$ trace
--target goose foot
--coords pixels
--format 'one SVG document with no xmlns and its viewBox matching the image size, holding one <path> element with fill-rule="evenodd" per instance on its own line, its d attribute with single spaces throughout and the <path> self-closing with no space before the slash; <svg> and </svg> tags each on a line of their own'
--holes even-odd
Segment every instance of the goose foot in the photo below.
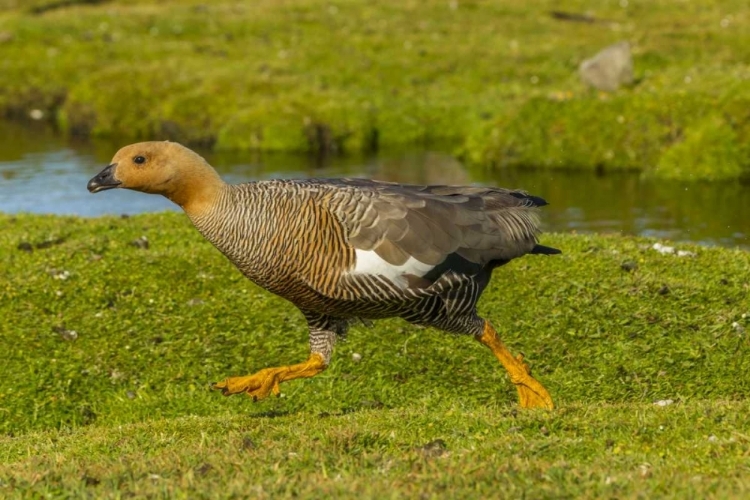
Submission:
<svg viewBox="0 0 750 500">
<path fill-rule="evenodd" d="M 485 321 L 483 334 L 476 339 L 488 347 L 505 368 L 509 375 L 512 383 L 516 386 L 519 398 L 519 403 L 522 408 L 535 408 L 554 409 L 554 404 L 548 391 L 537 380 L 533 378 L 528 364 L 523 361 L 523 355 L 513 356 L 498 336 L 496 332 L 489 322 Z"/>
<path fill-rule="evenodd" d="M 272 394 L 278 396 L 280 392 L 279 383 L 299 378 L 310 378 L 325 370 L 326 366 L 322 355 L 313 352 L 307 361 L 294 365 L 262 369 L 253 375 L 226 378 L 224 381 L 212 384 L 212 389 L 221 391 L 223 395 L 227 396 L 244 392 L 255 401 L 261 400 Z"/>
<path fill-rule="evenodd" d="M 515 358 L 520 368 L 515 374 L 511 372 L 511 380 L 517 390 L 519 399 L 519 403 L 522 408 L 534 408 L 553 409 L 554 405 L 550 394 L 542 384 L 532 377 L 529 365 L 523 361 L 523 355 L 519 354 Z"/>
</svg>

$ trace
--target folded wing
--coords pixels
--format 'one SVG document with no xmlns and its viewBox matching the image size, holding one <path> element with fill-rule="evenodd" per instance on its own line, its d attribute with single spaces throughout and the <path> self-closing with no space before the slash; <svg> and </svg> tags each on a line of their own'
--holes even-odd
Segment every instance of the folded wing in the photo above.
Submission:
<svg viewBox="0 0 750 500">
<path fill-rule="evenodd" d="M 401 287 L 426 287 L 447 271 L 472 275 L 528 253 L 533 253 L 536 246 L 539 222 L 536 207 L 547 204 L 543 199 L 518 191 L 496 188 L 457 186 L 413 186 L 358 179 L 338 179 L 314 181 L 343 188 L 333 197 L 338 198 L 332 205 L 346 230 L 349 244 L 355 249 L 357 259 L 351 273 L 385 276 Z"/>
</svg>

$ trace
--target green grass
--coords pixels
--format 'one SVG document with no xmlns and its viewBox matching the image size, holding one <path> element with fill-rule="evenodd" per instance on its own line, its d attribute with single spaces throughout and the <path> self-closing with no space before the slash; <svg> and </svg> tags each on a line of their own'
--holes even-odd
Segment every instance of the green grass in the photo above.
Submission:
<svg viewBox="0 0 750 500">
<path fill-rule="evenodd" d="M 346 414 L 312 415 L 185 417 L 112 427 L 95 426 L 66 433 L 44 432 L 12 439 L 0 438 L 0 491 L 7 498 L 47 497 L 102 498 L 373 498 L 746 498 L 750 491 L 750 440 L 747 402 L 701 401 L 661 408 L 646 403 L 575 405 L 550 413 L 513 413 L 506 408 L 422 399 L 403 409 L 358 409 Z"/>
<path fill-rule="evenodd" d="M 742 179 L 750 175 L 750 10 L 745 0 L 627 2 L 533 0 L 528 2 L 448 0 L 393 2 L 295 0 L 254 2 L 114 1 L 0 0 L 0 113 L 24 119 L 37 108 L 67 133 L 114 137 L 123 140 L 168 138 L 218 149 L 356 152 L 387 148 L 424 146 L 454 148 L 468 160 L 487 165 L 529 165 L 553 168 L 640 169 L 648 175 L 684 179 Z M 590 91 L 577 79 L 577 65 L 606 45 L 624 39 L 632 42 L 637 84 L 610 95 Z M 591 14 L 601 23 L 564 22 L 549 15 L 552 9 Z"/>
<path fill-rule="evenodd" d="M 0 216 L 0 350 L 3 354 L 0 422 L 0 497 L 199 497 L 360 496 L 371 498 L 451 495 L 470 499 L 495 495 L 566 498 L 745 497 L 750 489 L 750 435 L 749 406 L 750 252 L 680 245 L 696 257 L 662 255 L 650 248 L 651 240 L 612 236 L 544 235 L 543 242 L 564 249 L 561 256 L 524 258 L 498 270 L 479 307 L 482 314 L 492 320 L 513 351 L 522 351 L 559 406 L 552 412 L 516 410 L 514 390 L 491 353 L 471 339 L 413 327 L 397 319 L 354 328 L 337 348 L 331 368 L 316 378 L 282 384 L 283 397 L 256 403 L 245 397 L 222 398 L 207 385 L 226 376 L 303 360 L 308 353 L 304 321 L 292 306 L 250 284 L 177 213 L 89 219 L 30 215 Z M 149 239 L 149 249 L 131 244 L 143 235 Z M 665 408 L 652 403 L 668 398 L 676 402 Z M 621 264 L 630 261 L 637 268 L 627 272 Z"/>
</svg>

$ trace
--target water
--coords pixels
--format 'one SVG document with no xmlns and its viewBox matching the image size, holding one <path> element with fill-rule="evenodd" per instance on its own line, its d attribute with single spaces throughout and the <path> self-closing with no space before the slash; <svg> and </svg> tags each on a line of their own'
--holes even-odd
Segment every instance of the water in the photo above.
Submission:
<svg viewBox="0 0 750 500">
<path fill-rule="evenodd" d="M 663 181 L 642 181 L 637 173 L 620 173 L 597 176 L 590 172 L 515 169 L 496 171 L 466 168 L 448 155 L 432 152 L 393 153 L 373 158 L 350 157 L 322 160 L 306 156 L 282 155 L 225 154 L 202 152 L 224 178 L 232 182 L 283 177 L 366 177 L 399 182 L 418 183 L 480 184 L 522 188 L 547 199 L 551 204 L 543 210 L 546 230 L 562 232 L 617 232 L 713 245 L 737 246 L 750 249 L 750 187 L 731 183 L 679 183 Z M 81 215 L 86 216 L 172 210 L 177 208 L 162 198 L 119 189 L 92 196 L 86 189 L 87 180 L 107 164 L 120 144 L 101 142 L 71 142 L 44 128 L 32 128 L 0 122 L 0 212 L 11 213 L 25 212 Z"/>
</svg>

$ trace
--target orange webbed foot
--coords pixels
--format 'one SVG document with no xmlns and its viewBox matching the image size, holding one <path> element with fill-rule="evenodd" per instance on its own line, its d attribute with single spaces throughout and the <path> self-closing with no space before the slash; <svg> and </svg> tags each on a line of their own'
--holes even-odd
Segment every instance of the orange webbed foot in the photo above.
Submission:
<svg viewBox="0 0 750 500">
<path fill-rule="evenodd" d="M 518 370 L 511 374 L 511 380 L 516 387 L 519 398 L 519 403 L 522 408 L 533 408 L 554 409 L 554 404 L 548 391 L 535 379 L 531 375 L 531 371 L 529 365 L 523 361 L 524 357 L 522 353 L 514 357 L 518 365 Z"/>
<path fill-rule="evenodd" d="M 241 393 L 245 393 L 256 401 L 266 398 L 271 393 L 277 396 L 281 393 L 279 386 L 280 380 L 279 373 L 285 368 L 266 368 L 250 376 L 230 377 L 225 379 L 224 381 L 212 384 L 212 389 L 221 391 L 224 396 L 228 396 Z"/>
<path fill-rule="evenodd" d="M 496 332 L 489 322 L 485 322 L 483 334 L 476 338 L 483 344 L 490 348 L 509 374 L 511 381 L 516 387 L 519 398 L 519 403 L 522 408 L 535 408 L 554 409 L 554 404 L 549 393 L 542 384 L 532 377 L 529 365 L 524 362 L 524 356 L 520 354 L 514 357 L 499 338 Z"/>
<path fill-rule="evenodd" d="M 307 361 L 296 365 L 268 368 L 263 369 L 252 375 L 226 378 L 224 381 L 212 384 L 212 389 L 221 391 L 223 395 L 228 396 L 244 392 L 255 401 L 261 400 L 272 394 L 279 396 L 280 392 L 279 383 L 298 378 L 307 378 L 315 376 L 326 368 L 326 363 L 322 355 L 318 353 L 312 353 Z"/>
</svg>

